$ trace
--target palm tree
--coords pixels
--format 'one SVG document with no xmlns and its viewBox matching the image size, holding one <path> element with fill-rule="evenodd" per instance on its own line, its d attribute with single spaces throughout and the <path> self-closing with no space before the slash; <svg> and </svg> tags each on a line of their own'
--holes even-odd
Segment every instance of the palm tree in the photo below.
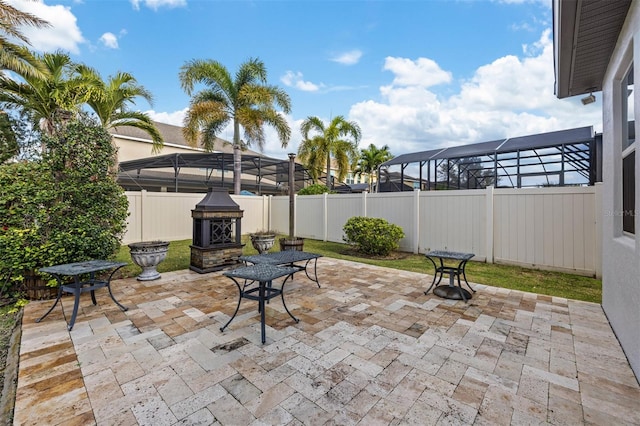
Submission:
<svg viewBox="0 0 640 426">
<path fill-rule="evenodd" d="M 34 76 L 30 73 L 18 74 L 24 81 L 18 81 L 4 74 L 0 75 L 0 101 L 8 105 L 25 111 L 31 118 L 33 124 L 46 134 L 54 134 L 61 123 L 79 110 L 82 104 L 86 102 L 92 94 L 92 89 L 85 79 L 76 72 L 77 65 L 72 62 L 68 54 L 59 51 L 35 56 L 38 66 L 46 71 L 45 76 Z"/>
<path fill-rule="evenodd" d="M 356 169 L 354 171 L 355 176 L 365 174 L 368 176 L 369 190 L 370 193 L 372 189 L 372 185 L 373 175 L 381 164 L 393 158 L 393 156 L 389 150 L 388 145 L 385 145 L 381 148 L 377 148 L 374 144 L 370 144 L 369 147 L 361 150 Z"/>
<path fill-rule="evenodd" d="M 159 152 L 163 145 L 163 138 L 150 117 L 145 113 L 138 111 L 132 111 L 127 108 L 129 104 L 135 104 L 135 98 L 140 97 L 144 99 L 152 106 L 153 96 L 149 91 L 137 83 L 136 79 L 129 73 L 119 72 L 114 76 L 110 76 L 105 83 L 97 71 L 81 64 L 77 70 L 87 84 L 92 85 L 91 95 L 87 103 L 97 116 L 105 130 L 120 126 L 131 126 L 144 131 L 151 136 L 153 143 L 153 153 Z"/>
<path fill-rule="evenodd" d="M 17 39 L 28 45 L 29 41 L 18 28 L 22 26 L 30 26 L 38 28 L 51 26 L 48 22 L 34 15 L 22 11 L 15 8 L 3 0 L 0 0 L 0 69 L 5 70 L 13 71 L 20 75 L 28 75 L 31 77 L 43 77 L 46 71 L 39 66 L 38 62 L 33 55 L 26 47 L 15 43 L 10 39 Z"/>
<path fill-rule="evenodd" d="M 361 136 L 361 131 L 359 126 L 356 122 L 348 121 L 342 116 L 337 116 L 331 120 L 327 127 L 321 119 L 315 116 L 308 116 L 301 125 L 301 131 L 303 140 L 298 150 L 299 158 L 316 177 L 322 167 L 322 162 L 326 160 L 326 184 L 328 188 L 332 187 L 330 175 L 332 156 L 336 160 L 338 180 L 343 181 L 348 169 L 357 157 L 357 146 Z M 317 132 L 315 136 L 309 137 L 311 132 Z"/>
<path fill-rule="evenodd" d="M 256 143 L 263 150 L 265 139 L 263 125 L 268 124 L 276 130 L 283 148 L 287 146 L 290 135 L 290 129 L 284 117 L 274 107 L 279 106 L 284 113 L 289 113 L 291 108 L 289 96 L 277 86 L 266 85 L 267 73 L 264 63 L 258 59 L 251 58 L 240 65 L 234 79 L 225 66 L 215 60 L 192 60 L 182 66 L 179 76 L 183 90 L 192 97 L 189 109 L 184 120 L 184 136 L 190 144 L 196 145 L 201 135 L 204 150 L 212 151 L 217 134 L 231 122 L 233 123 L 234 181 L 234 193 L 239 195 L 241 188 L 241 150 L 252 143 Z M 203 83 L 207 88 L 193 94 L 196 83 Z M 244 129 L 246 144 L 240 140 L 240 126 Z"/>
</svg>

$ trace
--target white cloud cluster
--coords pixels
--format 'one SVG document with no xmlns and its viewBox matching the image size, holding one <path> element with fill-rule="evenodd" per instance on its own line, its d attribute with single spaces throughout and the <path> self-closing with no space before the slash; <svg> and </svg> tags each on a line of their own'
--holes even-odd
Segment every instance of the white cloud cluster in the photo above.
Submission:
<svg viewBox="0 0 640 426">
<path fill-rule="evenodd" d="M 131 0 L 131 4 L 135 10 L 140 10 L 140 5 L 142 4 L 151 9 L 155 11 L 163 7 L 171 8 L 184 7 L 188 4 L 186 0 Z"/>
<path fill-rule="evenodd" d="M 280 79 L 283 84 L 289 87 L 293 87 L 300 90 L 307 92 L 317 92 L 321 86 L 305 80 L 303 78 L 303 74 L 300 72 L 287 71 Z"/>
<path fill-rule="evenodd" d="M 59 49 L 71 52 L 75 54 L 79 54 L 79 45 L 86 42 L 77 24 L 77 20 L 69 8 L 61 5 L 47 5 L 39 1 L 29 1 L 7 0 L 7 2 L 18 9 L 35 15 L 45 20 L 50 23 L 49 27 L 43 28 L 25 27 L 21 28 L 22 32 L 29 40 L 34 49 L 41 52 L 49 52 Z"/>
<path fill-rule="evenodd" d="M 100 42 L 106 47 L 112 49 L 118 49 L 118 39 L 116 35 L 110 32 L 105 32 L 99 39 Z"/>
<path fill-rule="evenodd" d="M 345 65 L 353 65 L 358 63 L 361 58 L 363 54 L 360 50 L 353 50 L 336 55 L 331 58 L 331 61 L 339 63 Z"/>
<path fill-rule="evenodd" d="M 157 112 L 153 110 L 149 110 L 144 112 L 155 121 L 159 122 L 173 125 L 178 126 L 182 126 L 187 112 L 189 107 L 184 108 L 184 109 L 168 113 L 169 112 Z"/>
<path fill-rule="evenodd" d="M 381 101 L 368 100 L 353 104 L 348 118 L 357 121 L 363 129 L 362 147 L 372 143 L 378 146 L 389 145 L 394 155 L 439 148 L 447 146 L 474 143 L 497 139 L 584 126 L 594 125 L 598 132 L 601 128 L 601 111 L 599 102 L 585 107 L 576 99 L 558 100 L 554 94 L 553 43 L 548 29 L 535 44 L 523 47 L 523 58 L 511 55 L 497 59 L 489 64 L 479 67 L 471 78 L 460 83 L 460 91 L 452 95 L 443 95 L 444 91 L 436 91 L 437 86 L 448 84 L 452 81 L 451 73 L 444 71 L 432 59 L 387 58 L 384 68 L 394 74 L 392 84 L 380 87 Z"/>
</svg>

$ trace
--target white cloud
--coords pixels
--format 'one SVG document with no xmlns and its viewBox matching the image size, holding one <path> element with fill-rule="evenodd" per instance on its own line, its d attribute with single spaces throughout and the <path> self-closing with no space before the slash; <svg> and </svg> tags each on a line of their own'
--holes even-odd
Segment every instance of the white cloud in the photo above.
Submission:
<svg viewBox="0 0 640 426">
<path fill-rule="evenodd" d="M 106 47 L 112 49 L 118 49 L 118 40 L 116 35 L 110 32 L 106 32 L 100 37 L 99 41 Z"/>
<path fill-rule="evenodd" d="M 303 78 L 303 74 L 300 72 L 287 71 L 280 79 L 282 83 L 289 87 L 293 87 L 300 90 L 308 92 L 315 92 L 319 90 L 321 86 L 305 80 Z"/>
<path fill-rule="evenodd" d="M 184 109 L 172 112 L 157 112 L 153 110 L 145 111 L 152 119 L 152 120 L 167 124 L 178 126 L 182 126 L 185 117 L 188 110 L 188 108 L 184 108 Z"/>
<path fill-rule="evenodd" d="M 380 87 L 381 101 L 368 100 L 354 104 L 350 110 L 349 119 L 357 121 L 363 130 L 362 148 L 373 142 L 377 147 L 388 143 L 393 154 L 422 151 L 454 145 L 466 144 L 577 127 L 593 125 L 596 131 L 601 131 L 601 116 L 600 101 L 586 107 L 577 99 L 558 100 L 554 93 L 553 43 L 548 29 L 535 44 L 524 46 L 522 56 L 508 55 L 478 68 L 471 78 L 460 83 L 460 89 L 457 93 L 442 95 L 451 91 L 452 75 L 430 59 L 386 58 L 384 69 L 395 73 L 391 84 Z M 436 85 L 446 85 L 442 91 L 434 90 Z"/>
<path fill-rule="evenodd" d="M 186 0 L 131 0 L 132 5 L 135 10 L 139 10 L 142 3 L 147 7 L 155 11 L 163 7 L 171 8 L 184 7 L 186 6 L 187 2 Z"/>
<path fill-rule="evenodd" d="M 404 58 L 386 57 L 383 69 L 394 73 L 395 77 L 393 81 L 393 85 L 398 86 L 413 86 L 428 87 L 445 83 L 450 83 L 452 79 L 452 73 L 442 70 L 435 61 L 427 58 L 419 58 L 415 61 Z"/>
<path fill-rule="evenodd" d="M 350 50 L 352 51 L 345 52 L 337 55 L 331 58 L 331 61 L 339 63 L 345 65 L 353 65 L 358 63 L 361 58 L 363 54 L 360 50 Z"/>
<path fill-rule="evenodd" d="M 49 22 L 51 26 L 46 28 L 41 28 L 25 27 L 21 28 L 22 32 L 29 40 L 33 48 L 38 51 L 45 52 L 50 52 L 59 49 L 71 52 L 75 54 L 79 54 L 79 44 L 86 43 L 77 24 L 77 20 L 69 8 L 61 5 L 47 5 L 39 1 L 29 1 L 7 0 L 8 3 L 21 10 L 37 16 Z"/>
</svg>

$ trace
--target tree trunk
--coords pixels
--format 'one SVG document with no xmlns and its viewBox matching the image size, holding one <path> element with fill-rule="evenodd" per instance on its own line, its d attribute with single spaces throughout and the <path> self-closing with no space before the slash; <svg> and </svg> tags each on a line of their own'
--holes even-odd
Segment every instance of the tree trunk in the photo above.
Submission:
<svg viewBox="0 0 640 426">
<path fill-rule="evenodd" d="M 330 171 L 331 169 L 331 158 L 329 153 L 327 154 L 326 173 L 326 185 L 329 190 L 333 190 L 333 180 L 332 180 Z"/>
<path fill-rule="evenodd" d="M 234 194 L 238 195 L 241 191 L 241 175 L 242 171 L 241 164 L 242 153 L 241 148 L 239 144 L 234 144 L 233 149 L 233 154 L 234 168 L 233 166 L 234 174 L 233 178 L 234 186 Z"/>
</svg>

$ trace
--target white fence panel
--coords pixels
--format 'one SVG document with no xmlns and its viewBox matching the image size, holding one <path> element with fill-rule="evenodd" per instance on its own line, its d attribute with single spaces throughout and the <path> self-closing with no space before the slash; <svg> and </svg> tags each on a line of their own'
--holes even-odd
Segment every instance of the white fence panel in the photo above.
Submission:
<svg viewBox="0 0 640 426">
<path fill-rule="evenodd" d="M 382 218 L 393 224 L 400 226 L 405 234 L 405 238 L 399 240 L 400 250 L 411 252 L 416 244 L 417 235 L 416 222 L 415 217 L 417 213 L 416 205 L 414 207 L 416 192 L 397 192 L 395 193 L 380 193 L 367 195 L 367 208 L 366 217 Z"/>
<path fill-rule="evenodd" d="M 140 194 L 140 207 L 142 220 L 141 229 L 140 240 L 146 241 L 155 240 L 165 240 L 170 241 L 191 238 L 192 232 L 192 226 L 191 211 L 199 201 L 203 199 L 205 194 L 166 193 L 160 192 L 150 192 L 142 191 Z"/>
<path fill-rule="evenodd" d="M 243 216 L 241 222 L 242 233 L 246 234 L 269 229 L 268 217 L 269 207 L 269 197 L 265 196 L 237 195 L 239 196 L 233 195 L 231 197 L 239 206 L 242 211 L 243 209 Z"/>
<path fill-rule="evenodd" d="M 457 190 L 455 191 L 440 191 L 420 192 L 420 209 L 419 252 L 423 253 L 432 250 L 447 250 L 473 253 L 477 256 L 473 260 L 486 260 L 486 214 L 487 190 Z"/>
<path fill-rule="evenodd" d="M 598 269 L 599 255 L 596 251 L 598 235 L 594 187 L 578 187 L 573 188 L 513 189 L 496 189 L 494 199 L 494 224 L 495 230 L 494 253 L 496 261 L 536 267 L 544 266 L 545 268 L 591 275 Z"/>
<path fill-rule="evenodd" d="M 127 228 L 123 238 L 123 243 L 125 244 L 142 241 L 142 226 L 143 222 L 142 211 L 142 199 L 141 192 L 132 192 L 126 191 L 125 194 L 128 200 L 128 207 Z"/>
<path fill-rule="evenodd" d="M 270 224 L 270 229 L 283 234 L 289 234 L 289 203 L 290 201 L 288 196 L 274 196 L 271 201 Z"/>
<path fill-rule="evenodd" d="M 327 196 L 327 240 L 329 241 L 342 243 L 344 234 L 343 229 L 344 225 L 348 219 L 354 216 L 364 216 L 363 205 L 363 194 L 332 194 Z"/>
<path fill-rule="evenodd" d="M 325 195 L 308 195 L 296 197 L 296 236 L 307 238 L 322 240 L 324 239 L 324 235 L 325 199 Z"/>
<path fill-rule="evenodd" d="M 344 223 L 353 216 L 379 217 L 402 227 L 406 236 L 400 243 L 401 250 L 424 253 L 429 250 L 441 249 L 476 253 L 475 260 L 486 260 L 591 275 L 601 275 L 601 256 L 599 249 L 601 242 L 601 206 L 596 205 L 601 186 L 584 187 L 468 190 L 368 194 L 338 194 L 296 197 L 296 236 L 342 243 Z M 191 209 L 204 198 L 204 194 L 142 192 L 126 192 L 129 202 L 128 227 L 122 243 L 150 240 L 175 240 L 190 239 L 192 235 Z M 243 211 L 242 228 L 244 234 L 264 229 L 271 229 L 284 234 L 289 233 L 289 197 L 232 196 Z"/>
</svg>

